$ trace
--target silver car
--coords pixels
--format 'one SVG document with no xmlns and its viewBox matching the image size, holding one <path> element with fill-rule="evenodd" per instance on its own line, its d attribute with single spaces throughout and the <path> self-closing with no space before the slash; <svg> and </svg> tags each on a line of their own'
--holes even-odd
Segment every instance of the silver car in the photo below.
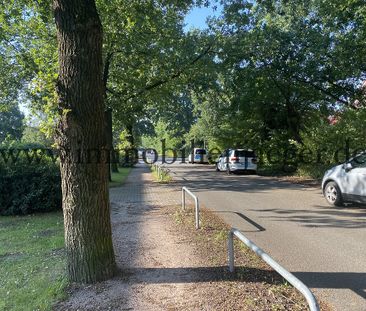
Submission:
<svg viewBox="0 0 366 311">
<path fill-rule="evenodd" d="M 347 202 L 366 203 L 366 152 L 363 152 L 350 160 L 340 165 L 336 166 L 325 172 L 322 182 L 322 187 L 323 193 L 328 203 L 334 206 L 340 206 Z"/>
<path fill-rule="evenodd" d="M 249 149 L 226 149 L 220 156 L 216 162 L 216 171 L 225 171 L 229 174 L 236 172 L 249 172 L 256 173 L 257 169 L 257 159 L 254 151 Z"/>
</svg>

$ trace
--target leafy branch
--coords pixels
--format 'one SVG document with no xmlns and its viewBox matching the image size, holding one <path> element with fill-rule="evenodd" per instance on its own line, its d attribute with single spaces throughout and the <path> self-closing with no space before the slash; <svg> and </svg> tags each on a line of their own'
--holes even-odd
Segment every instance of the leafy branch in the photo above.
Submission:
<svg viewBox="0 0 366 311">
<path fill-rule="evenodd" d="M 193 59 L 185 66 L 180 69 L 174 73 L 165 78 L 160 79 L 152 83 L 148 84 L 144 87 L 143 88 L 132 93 L 132 94 L 125 98 L 126 101 L 130 100 L 139 96 L 145 93 L 146 92 L 159 87 L 175 79 L 180 77 L 188 68 L 192 66 L 200 60 L 211 51 L 211 45 L 209 45 L 202 53 L 198 55 Z M 114 95 L 125 97 L 127 93 L 128 92 L 118 92 L 114 90 L 107 88 L 105 89 L 110 93 Z"/>
</svg>

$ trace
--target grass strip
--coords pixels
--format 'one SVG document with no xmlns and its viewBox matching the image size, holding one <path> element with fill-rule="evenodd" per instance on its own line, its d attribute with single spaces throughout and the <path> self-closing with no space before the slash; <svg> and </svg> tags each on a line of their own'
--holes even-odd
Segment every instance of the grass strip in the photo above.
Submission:
<svg viewBox="0 0 366 311">
<path fill-rule="evenodd" d="M 65 269 L 64 235 L 63 224 L 63 217 L 61 212 L 41 214 L 20 217 L 8 216 L 0 217 L 0 306 L 0 310 L 24 311 L 25 310 L 51 310 L 53 303 L 65 297 L 65 288 L 67 284 Z"/>
<path fill-rule="evenodd" d="M 132 168 L 130 167 L 125 167 L 121 168 L 118 168 L 119 172 L 112 172 L 111 177 L 112 181 L 109 183 L 109 187 L 111 188 L 118 187 L 122 186 L 122 185 L 125 181 L 131 171 Z"/>
</svg>

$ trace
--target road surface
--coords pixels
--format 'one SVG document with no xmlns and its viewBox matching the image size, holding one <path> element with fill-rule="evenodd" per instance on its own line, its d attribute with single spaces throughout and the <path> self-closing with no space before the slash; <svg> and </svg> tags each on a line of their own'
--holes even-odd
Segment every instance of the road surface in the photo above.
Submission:
<svg viewBox="0 0 366 311">
<path fill-rule="evenodd" d="M 164 165 L 170 169 L 173 179 L 182 185 L 186 186 L 199 196 L 201 204 L 217 213 L 231 225 L 239 229 L 287 269 L 292 272 L 315 292 L 317 296 L 331 304 L 335 310 L 344 311 L 366 311 L 366 263 L 365 259 L 366 251 L 366 207 L 333 208 L 327 205 L 319 189 L 279 181 L 275 178 L 263 177 L 252 175 L 227 175 L 223 172 L 216 172 L 213 166 L 207 165 L 178 164 Z"/>
</svg>

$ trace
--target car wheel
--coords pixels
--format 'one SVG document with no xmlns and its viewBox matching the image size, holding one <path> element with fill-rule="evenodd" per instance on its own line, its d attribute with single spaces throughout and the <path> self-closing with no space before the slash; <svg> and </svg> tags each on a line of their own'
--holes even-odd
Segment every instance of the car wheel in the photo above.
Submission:
<svg viewBox="0 0 366 311">
<path fill-rule="evenodd" d="M 216 164 L 216 171 L 219 172 L 220 170 L 217 162 Z"/>
<path fill-rule="evenodd" d="M 338 186 L 335 182 L 328 182 L 325 187 L 324 190 L 324 195 L 328 203 L 334 206 L 342 206 L 343 203 L 342 194 Z"/>
</svg>

